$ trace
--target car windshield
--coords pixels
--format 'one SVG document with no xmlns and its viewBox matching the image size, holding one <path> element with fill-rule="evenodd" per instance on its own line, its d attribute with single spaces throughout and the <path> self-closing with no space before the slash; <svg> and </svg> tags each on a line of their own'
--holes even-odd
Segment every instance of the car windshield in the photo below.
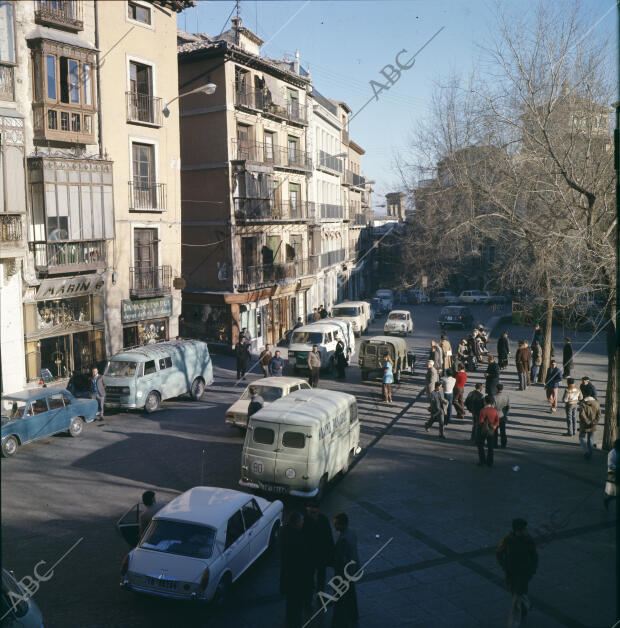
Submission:
<svg viewBox="0 0 620 628">
<path fill-rule="evenodd" d="M 140 548 L 195 558 L 205 559 L 211 558 L 216 531 L 211 527 L 198 524 L 177 522 L 163 519 L 154 519 L 145 536 L 140 543 Z"/>
<path fill-rule="evenodd" d="M 8 407 L 2 407 L 2 417 L 15 419 L 18 418 L 22 418 L 26 409 L 28 405 L 25 401 L 19 400 L 7 400 Z"/>
<path fill-rule="evenodd" d="M 332 310 L 332 316 L 336 317 L 341 316 L 347 316 L 354 317 L 359 315 L 359 309 L 355 307 L 339 307 Z"/>
<path fill-rule="evenodd" d="M 272 402 L 282 397 L 283 395 L 283 389 L 279 387 L 255 384 L 254 386 L 257 390 L 258 394 L 262 397 L 265 402 Z M 248 388 L 243 394 L 241 398 L 243 400 L 249 400 L 251 396 Z"/>
<path fill-rule="evenodd" d="M 134 377 L 138 368 L 138 363 L 129 361 L 122 361 L 112 360 L 107 363 L 104 375 L 114 377 Z"/>
<path fill-rule="evenodd" d="M 319 332 L 298 331 L 292 334 L 291 344 L 322 344 L 323 340 L 323 334 Z"/>
<path fill-rule="evenodd" d="M 406 320 L 406 314 L 404 313 L 391 313 L 388 318 L 388 320 Z"/>
</svg>

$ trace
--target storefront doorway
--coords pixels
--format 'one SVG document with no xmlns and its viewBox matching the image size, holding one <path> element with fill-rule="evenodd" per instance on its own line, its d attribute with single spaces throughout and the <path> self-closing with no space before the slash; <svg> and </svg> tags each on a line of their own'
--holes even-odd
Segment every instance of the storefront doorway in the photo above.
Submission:
<svg viewBox="0 0 620 628">
<path fill-rule="evenodd" d="M 61 378 L 68 377 L 71 366 L 71 348 L 70 335 L 41 339 L 41 372 L 50 375 L 54 378 Z"/>
</svg>

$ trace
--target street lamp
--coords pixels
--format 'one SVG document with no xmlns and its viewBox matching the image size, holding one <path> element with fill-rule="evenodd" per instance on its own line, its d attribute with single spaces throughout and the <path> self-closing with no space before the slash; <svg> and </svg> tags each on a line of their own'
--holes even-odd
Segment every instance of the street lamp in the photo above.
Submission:
<svg viewBox="0 0 620 628">
<path fill-rule="evenodd" d="M 168 106 L 176 100 L 191 94 L 199 93 L 203 93 L 207 95 L 211 95 L 215 93 L 217 85 L 213 83 L 208 83 L 191 91 L 189 91 L 178 95 L 170 101 L 164 105 L 163 113 L 165 117 L 169 117 L 170 113 Z"/>
</svg>

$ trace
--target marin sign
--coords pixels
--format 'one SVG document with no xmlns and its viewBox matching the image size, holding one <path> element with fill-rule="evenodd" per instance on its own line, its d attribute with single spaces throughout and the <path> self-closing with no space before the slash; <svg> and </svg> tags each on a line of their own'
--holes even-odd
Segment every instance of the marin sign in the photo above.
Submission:
<svg viewBox="0 0 620 628">
<path fill-rule="evenodd" d="M 172 296 L 167 297 L 139 300 L 133 301 L 124 299 L 121 303 L 121 318 L 123 323 L 132 322 L 167 317 L 172 314 Z"/>
<path fill-rule="evenodd" d="M 36 296 L 37 300 L 66 298 L 101 292 L 104 284 L 104 280 L 102 275 L 87 275 L 78 277 L 55 279 L 47 279 L 42 281 L 37 291 Z"/>
</svg>

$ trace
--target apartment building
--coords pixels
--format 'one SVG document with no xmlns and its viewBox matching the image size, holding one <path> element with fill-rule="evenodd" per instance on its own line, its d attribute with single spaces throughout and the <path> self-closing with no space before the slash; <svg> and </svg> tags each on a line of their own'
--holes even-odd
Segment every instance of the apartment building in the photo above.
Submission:
<svg viewBox="0 0 620 628">
<path fill-rule="evenodd" d="M 309 187 L 313 166 L 308 147 L 308 92 L 311 88 L 310 78 L 295 61 L 272 60 L 260 56 L 261 38 L 242 25 L 241 18 L 233 18 L 231 28 L 215 40 L 203 34 L 179 33 L 179 93 L 194 91 L 206 82 L 218 85 L 214 95 L 196 93 L 180 99 L 183 268 L 184 289 L 181 333 L 227 348 L 237 343 L 240 330 L 246 327 L 256 348 L 276 341 L 301 317 L 307 316 L 307 291 L 312 285 L 320 263 L 320 244 L 308 230 L 316 222 L 315 208 L 309 201 Z"/>
<path fill-rule="evenodd" d="M 178 93 L 178 66 L 176 58 L 176 14 L 194 3 L 190 0 L 154 0 L 150 3 L 140 0 L 96 2 L 100 55 L 100 79 L 101 150 L 113 163 L 115 222 L 116 239 L 109 249 L 108 263 L 109 271 L 105 278 L 105 320 L 107 353 L 111 354 L 125 348 L 173 338 L 178 335 L 178 319 L 181 312 L 181 200 L 179 114 L 178 101 L 172 102 Z"/>
</svg>

